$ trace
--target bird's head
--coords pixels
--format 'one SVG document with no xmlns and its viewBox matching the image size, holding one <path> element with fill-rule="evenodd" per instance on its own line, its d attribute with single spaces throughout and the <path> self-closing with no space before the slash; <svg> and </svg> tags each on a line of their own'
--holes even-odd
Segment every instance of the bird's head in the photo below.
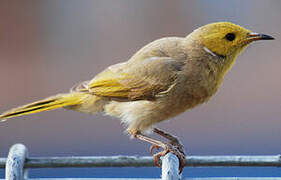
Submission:
<svg viewBox="0 0 281 180">
<path fill-rule="evenodd" d="M 208 50 L 211 54 L 223 57 L 228 60 L 227 64 L 230 65 L 225 69 L 229 69 L 235 60 L 238 55 L 252 42 L 259 40 L 273 40 L 274 38 L 268 35 L 253 32 L 240 26 L 234 24 L 229 22 L 219 22 L 215 23 L 208 24 L 199 28 L 194 31 L 188 36 L 200 43 L 207 52 Z"/>
<path fill-rule="evenodd" d="M 214 23 L 208 24 L 199 28 L 192 33 L 193 34 L 199 39 L 203 45 L 204 46 L 214 53 L 218 55 L 223 56 L 237 55 L 243 51 L 247 45 L 254 41 L 261 40 L 273 40 L 274 38 L 268 35 L 258 33 L 254 33 L 249 30 L 242 27 L 229 22 L 216 22 L 218 23 Z"/>
</svg>

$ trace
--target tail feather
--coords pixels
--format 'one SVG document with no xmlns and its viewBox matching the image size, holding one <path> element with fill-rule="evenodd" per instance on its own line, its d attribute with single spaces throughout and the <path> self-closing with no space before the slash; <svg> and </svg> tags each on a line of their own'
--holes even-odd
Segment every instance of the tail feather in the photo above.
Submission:
<svg viewBox="0 0 281 180">
<path fill-rule="evenodd" d="M 84 95 L 84 93 L 70 93 L 68 94 L 59 94 L 55 96 L 52 96 L 42 100 L 32 103 L 22 106 L 7 111 L 0 115 L 0 121 L 4 121 L 10 118 L 25 115 L 51 110 L 67 106 L 77 105 L 82 103 Z"/>
</svg>

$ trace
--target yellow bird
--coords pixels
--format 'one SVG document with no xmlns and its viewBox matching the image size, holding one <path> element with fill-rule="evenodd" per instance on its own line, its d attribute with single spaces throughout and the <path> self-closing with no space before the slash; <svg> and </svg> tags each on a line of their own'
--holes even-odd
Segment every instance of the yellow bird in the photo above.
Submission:
<svg viewBox="0 0 281 180">
<path fill-rule="evenodd" d="M 104 114 L 120 118 L 122 123 L 126 125 L 128 133 L 133 137 L 152 143 L 151 151 L 156 147 L 163 147 L 163 151 L 154 155 L 155 163 L 159 166 L 159 157 L 169 152 L 175 153 L 180 158 L 180 170 L 182 170 L 184 164 L 185 158 L 183 147 L 175 137 L 157 128 L 152 128 L 152 126 L 159 122 L 175 116 L 183 112 L 209 100 L 211 96 L 216 93 L 223 80 L 225 75 L 234 63 L 237 57 L 251 42 L 259 40 L 270 40 L 275 39 L 268 35 L 254 33 L 249 30 L 234 24 L 227 22 L 217 22 L 200 27 L 185 37 L 168 37 L 156 40 L 143 47 L 135 54 L 128 61 L 110 66 L 91 80 L 83 82 L 72 88 L 69 93 L 55 95 L 39 101 L 12 109 L 0 115 L 0 120 L 5 120 L 13 117 L 20 116 L 63 107 L 69 109 L 87 113 L 91 113 L 104 112 Z M 168 142 L 163 142 L 147 136 L 143 132 L 148 129 L 168 139 Z"/>
</svg>

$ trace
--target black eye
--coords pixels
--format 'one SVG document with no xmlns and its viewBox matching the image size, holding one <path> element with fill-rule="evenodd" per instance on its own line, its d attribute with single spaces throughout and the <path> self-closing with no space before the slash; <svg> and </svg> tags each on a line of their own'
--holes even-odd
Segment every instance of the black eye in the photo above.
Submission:
<svg viewBox="0 0 281 180">
<path fill-rule="evenodd" d="M 233 41 L 235 38 L 235 34 L 231 33 L 227 33 L 229 34 L 226 34 L 225 38 L 229 41 Z"/>
</svg>

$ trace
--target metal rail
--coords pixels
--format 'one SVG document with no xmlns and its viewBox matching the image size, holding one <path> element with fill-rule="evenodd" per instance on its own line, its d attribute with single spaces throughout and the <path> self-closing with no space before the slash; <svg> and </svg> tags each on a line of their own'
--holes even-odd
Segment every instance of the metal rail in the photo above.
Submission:
<svg viewBox="0 0 281 180">
<path fill-rule="evenodd" d="M 86 157 L 44 157 L 46 158 L 38 157 L 28 157 L 28 152 L 25 146 L 21 144 L 17 144 L 12 146 L 9 152 L 8 158 L 0 158 L 0 168 L 6 168 L 6 180 L 20 180 L 27 179 L 27 168 L 44 168 L 75 167 L 150 167 L 154 166 L 152 157 L 126 156 L 102 156 L 92 157 L 94 156 Z M 190 167 L 207 166 L 237 166 L 276 167 L 281 167 L 281 155 L 275 155 L 273 156 L 188 156 L 185 165 Z M 169 153 L 162 159 L 162 179 L 168 180 L 179 179 L 178 168 L 179 164 L 178 159 L 174 154 Z M 187 178 L 187 180 L 237 180 L 247 180 L 251 179 L 256 180 L 281 180 L 281 178 L 243 178 L 234 177 L 232 178 Z M 74 180 L 70 178 L 59 178 L 59 180 Z M 82 180 L 98 180 L 95 178 L 84 179 Z M 52 180 L 49 178 L 38 179 L 38 180 Z M 102 180 L 110 180 L 110 178 L 104 179 Z M 133 179 L 131 178 L 127 178 L 126 180 Z M 80 180 L 78 177 L 75 180 Z M 31 180 L 37 180 L 36 178 Z M 58 180 L 54 178 L 53 180 Z M 141 180 L 141 178 L 137 179 Z"/>
<path fill-rule="evenodd" d="M 148 156 L 87 156 L 81 157 L 27 157 L 24 166 L 26 168 L 40 168 L 73 167 L 153 167 L 154 165 L 152 157 Z M 272 156 L 189 156 L 186 158 L 186 162 L 185 166 L 191 167 L 214 166 L 240 166 L 263 167 L 281 167 L 281 155 L 274 155 Z M 0 168 L 5 168 L 6 158 L 0 158 Z"/>
</svg>

